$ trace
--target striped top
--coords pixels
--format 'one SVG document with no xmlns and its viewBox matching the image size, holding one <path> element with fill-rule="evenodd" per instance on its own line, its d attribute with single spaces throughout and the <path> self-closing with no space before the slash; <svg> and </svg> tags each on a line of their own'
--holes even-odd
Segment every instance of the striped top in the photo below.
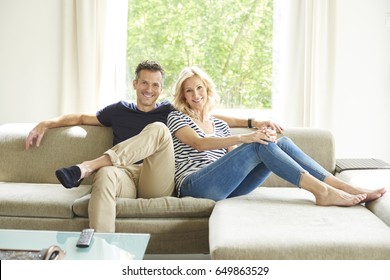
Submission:
<svg viewBox="0 0 390 280">
<path fill-rule="evenodd" d="M 223 137 L 230 136 L 231 132 L 229 126 L 223 121 L 217 118 L 211 117 L 211 121 L 213 122 L 214 130 L 214 134 L 207 134 L 187 115 L 178 111 L 172 111 L 168 116 L 167 124 L 172 136 L 174 148 L 175 160 L 175 183 L 179 196 L 180 194 L 180 188 L 183 181 L 186 177 L 223 156 L 227 153 L 227 148 L 213 150 L 199 151 L 193 148 L 189 145 L 183 143 L 174 136 L 175 132 L 181 128 L 189 125 L 201 138 L 210 137 Z"/>
</svg>

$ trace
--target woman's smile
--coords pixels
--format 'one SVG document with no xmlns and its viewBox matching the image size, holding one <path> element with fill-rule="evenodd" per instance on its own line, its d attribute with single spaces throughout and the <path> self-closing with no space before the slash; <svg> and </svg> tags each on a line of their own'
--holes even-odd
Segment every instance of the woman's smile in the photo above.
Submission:
<svg viewBox="0 0 390 280">
<path fill-rule="evenodd" d="M 200 110 L 203 108 L 207 101 L 207 91 L 203 81 L 198 77 L 194 76 L 189 78 L 183 83 L 184 93 L 184 95 L 185 99 L 192 109 L 196 110 Z"/>
</svg>

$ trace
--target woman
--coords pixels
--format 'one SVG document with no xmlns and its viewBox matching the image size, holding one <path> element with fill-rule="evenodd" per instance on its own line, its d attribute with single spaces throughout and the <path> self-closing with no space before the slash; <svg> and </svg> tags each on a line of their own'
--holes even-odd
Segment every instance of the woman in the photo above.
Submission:
<svg viewBox="0 0 390 280">
<path fill-rule="evenodd" d="M 367 190 L 355 187 L 340 180 L 328 172 L 312 159 L 301 151 L 289 138 L 285 137 L 278 138 L 274 127 L 281 129 L 278 125 L 260 127 L 255 131 L 247 134 L 231 135 L 228 125 L 224 122 L 211 116 L 211 109 L 217 103 L 218 99 L 214 83 L 204 71 L 194 66 L 185 68 L 180 74 L 175 86 L 174 99 L 174 105 L 178 111 L 171 112 L 168 117 L 168 125 L 173 137 L 175 156 L 175 182 L 179 197 L 189 196 L 201 198 L 208 198 L 216 201 L 249 193 L 259 186 L 272 172 L 295 185 L 312 193 L 315 197 L 317 205 L 328 205 L 349 206 L 376 199 L 380 197 L 385 193 L 385 189 Z"/>
</svg>

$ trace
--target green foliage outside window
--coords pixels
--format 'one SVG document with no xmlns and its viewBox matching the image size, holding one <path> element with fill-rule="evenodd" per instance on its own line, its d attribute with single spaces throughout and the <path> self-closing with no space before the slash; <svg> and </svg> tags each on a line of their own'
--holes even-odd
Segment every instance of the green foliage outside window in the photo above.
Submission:
<svg viewBox="0 0 390 280">
<path fill-rule="evenodd" d="M 147 59 L 159 61 L 166 70 L 165 98 L 170 98 L 173 84 L 182 68 L 191 65 L 196 65 L 204 69 L 216 83 L 218 91 L 221 96 L 221 107 L 226 108 L 266 109 L 271 108 L 272 80 L 272 42 L 273 20 L 273 0 L 161 0 L 141 1 L 129 0 L 127 59 L 129 70 L 133 80 L 133 72 L 139 62 Z"/>
</svg>

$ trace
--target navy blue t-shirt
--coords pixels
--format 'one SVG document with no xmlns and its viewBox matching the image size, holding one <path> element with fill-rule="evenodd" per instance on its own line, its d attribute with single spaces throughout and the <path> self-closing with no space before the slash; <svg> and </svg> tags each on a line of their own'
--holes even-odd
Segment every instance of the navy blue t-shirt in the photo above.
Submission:
<svg viewBox="0 0 390 280">
<path fill-rule="evenodd" d="M 175 110 L 170 102 L 166 101 L 157 104 L 155 109 L 149 112 L 145 112 L 138 110 L 135 103 L 129 103 L 125 101 L 122 101 L 108 106 L 95 113 L 100 123 L 106 126 L 112 127 L 114 139 L 113 140 L 113 146 L 140 133 L 145 127 L 147 125 L 154 122 L 161 122 L 165 124 L 167 123 L 167 117 L 170 112 Z"/>
</svg>

